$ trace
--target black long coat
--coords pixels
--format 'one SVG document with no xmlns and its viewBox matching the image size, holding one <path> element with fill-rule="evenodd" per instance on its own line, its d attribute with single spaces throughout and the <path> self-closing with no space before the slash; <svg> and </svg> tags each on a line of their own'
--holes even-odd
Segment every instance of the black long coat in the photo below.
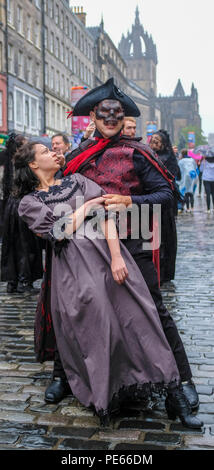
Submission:
<svg viewBox="0 0 214 470">
<path fill-rule="evenodd" d="M 174 195 L 174 200 L 171 205 L 166 208 L 162 209 L 161 220 L 161 235 L 160 258 L 160 283 L 164 282 L 169 281 L 174 279 L 175 273 L 176 260 L 177 248 L 177 234 L 175 217 L 177 214 L 177 199 Z M 178 165 L 176 156 L 171 153 L 159 153 L 158 155 L 161 160 L 167 168 L 175 177 L 175 178 L 180 179 L 180 170 Z"/>
</svg>

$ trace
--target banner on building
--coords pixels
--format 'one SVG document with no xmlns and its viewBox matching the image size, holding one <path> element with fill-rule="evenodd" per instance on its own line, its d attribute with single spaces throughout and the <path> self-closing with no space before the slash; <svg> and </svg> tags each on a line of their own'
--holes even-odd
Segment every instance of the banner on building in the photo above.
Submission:
<svg viewBox="0 0 214 470">
<path fill-rule="evenodd" d="M 190 131 L 189 133 L 188 131 L 188 147 L 189 149 L 193 149 L 195 146 L 195 133 L 194 131 Z"/>
<path fill-rule="evenodd" d="M 153 133 L 157 131 L 157 122 L 155 121 L 147 121 L 147 136 L 151 136 Z"/>
<path fill-rule="evenodd" d="M 90 121 L 90 117 L 88 116 L 73 116 L 72 119 L 72 134 L 75 136 L 80 136 L 85 130 L 88 125 Z M 73 108 L 75 105 L 79 100 L 83 96 L 90 90 L 87 86 L 78 86 L 76 87 L 72 87 L 71 90 L 71 104 Z"/>
</svg>

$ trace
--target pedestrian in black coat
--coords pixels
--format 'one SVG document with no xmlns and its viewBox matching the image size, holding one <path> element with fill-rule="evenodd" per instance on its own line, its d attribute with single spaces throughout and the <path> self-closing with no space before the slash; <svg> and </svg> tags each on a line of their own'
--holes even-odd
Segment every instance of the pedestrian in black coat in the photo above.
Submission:
<svg viewBox="0 0 214 470">
<path fill-rule="evenodd" d="M 175 271 L 177 248 L 177 234 L 175 218 L 177 214 L 177 199 L 175 195 L 172 203 L 166 207 L 162 207 L 161 220 L 161 235 L 160 258 L 160 280 L 161 284 L 174 279 Z M 152 135 L 150 142 L 150 146 L 156 153 L 161 161 L 176 179 L 180 180 L 180 170 L 171 144 L 169 135 L 166 131 L 162 129 Z"/>
</svg>

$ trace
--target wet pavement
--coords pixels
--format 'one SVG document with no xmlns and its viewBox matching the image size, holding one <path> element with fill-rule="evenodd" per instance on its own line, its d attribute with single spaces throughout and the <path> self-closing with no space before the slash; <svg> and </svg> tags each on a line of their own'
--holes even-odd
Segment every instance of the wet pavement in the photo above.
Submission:
<svg viewBox="0 0 214 470">
<path fill-rule="evenodd" d="M 74 397 L 68 397 L 56 405 L 44 404 L 44 391 L 51 377 L 52 363 L 36 364 L 34 357 L 33 330 L 36 296 L 13 294 L 6 294 L 6 283 L 0 283 L 0 450 L 13 449 L 37 450 L 41 449 L 66 450 L 78 449 L 87 450 L 147 450 L 162 449 L 173 450 L 214 449 L 214 259 L 213 255 L 214 239 L 214 213 L 205 214 L 205 198 L 196 197 L 196 206 L 193 214 L 183 214 L 178 216 L 177 224 L 178 236 L 178 251 L 175 281 L 163 285 L 162 290 L 165 302 L 176 322 L 190 360 L 194 379 L 200 398 L 200 407 L 198 415 L 204 422 L 204 428 L 199 431 L 189 430 L 181 425 L 179 420 L 171 421 L 167 418 L 164 405 L 164 398 L 151 402 L 149 407 L 144 407 L 140 404 L 130 405 L 105 428 L 100 428 L 98 419 L 91 410 L 85 409 Z"/>
</svg>

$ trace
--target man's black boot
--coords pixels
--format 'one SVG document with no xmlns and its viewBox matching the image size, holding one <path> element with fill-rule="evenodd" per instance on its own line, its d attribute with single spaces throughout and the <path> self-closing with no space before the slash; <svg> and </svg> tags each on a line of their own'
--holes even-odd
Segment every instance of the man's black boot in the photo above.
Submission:
<svg viewBox="0 0 214 470">
<path fill-rule="evenodd" d="M 193 429 L 199 429 L 203 426 L 203 422 L 202 422 L 196 417 L 192 415 L 192 410 L 184 394 L 181 385 L 180 387 L 176 387 L 173 391 L 169 392 L 165 404 L 168 418 L 174 420 L 178 417 L 180 418 L 182 424 L 187 427 Z"/>
<path fill-rule="evenodd" d="M 57 403 L 61 401 L 62 399 L 71 394 L 72 394 L 72 392 L 68 383 L 66 379 L 62 379 L 61 377 L 54 377 L 51 383 L 48 387 L 45 392 L 45 401 L 49 403 Z"/>
<path fill-rule="evenodd" d="M 182 386 L 183 392 L 191 407 L 192 411 L 196 411 L 199 407 L 199 399 L 198 394 L 196 390 L 195 386 L 192 380 L 190 378 L 190 380 L 186 382 L 182 382 Z"/>
<path fill-rule="evenodd" d="M 17 292 L 17 281 L 9 281 L 7 284 L 7 293 L 12 293 Z"/>
</svg>

